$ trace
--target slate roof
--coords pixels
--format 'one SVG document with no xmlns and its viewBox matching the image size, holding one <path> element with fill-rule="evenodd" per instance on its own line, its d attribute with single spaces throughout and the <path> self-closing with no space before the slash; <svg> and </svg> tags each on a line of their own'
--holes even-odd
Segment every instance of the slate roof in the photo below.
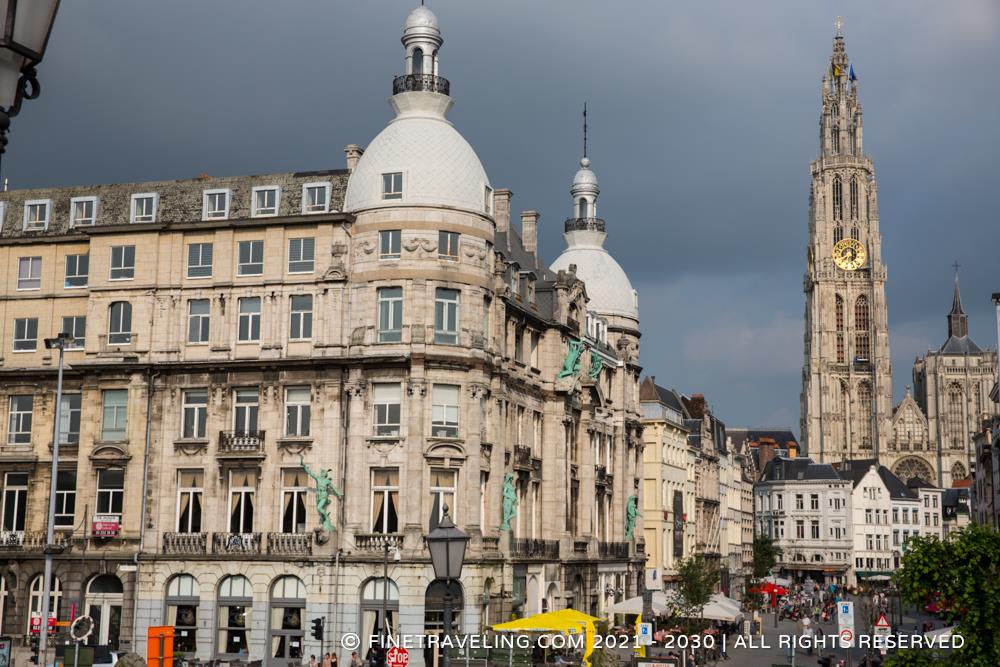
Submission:
<svg viewBox="0 0 1000 667">
<path fill-rule="evenodd" d="M 643 381 L 640 387 L 640 401 L 657 401 L 675 410 L 682 415 L 686 414 L 677 390 L 665 388 L 656 384 L 654 377 L 648 376 Z"/>
<path fill-rule="evenodd" d="M 790 428 L 763 428 L 759 429 L 741 428 L 728 428 L 727 433 L 735 445 L 739 447 L 749 444 L 754 444 L 758 443 L 763 439 L 770 439 L 774 441 L 780 449 L 788 449 L 790 444 L 798 448 L 799 444 L 795 435 Z"/>
<path fill-rule="evenodd" d="M 830 480 L 839 481 L 843 479 L 832 465 L 823 463 L 816 463 L 808 457 L 789 458 L 783 457 L 777 457 L 769 462 L 761 474 L 760 481 L 768 482 L 779 481 Z"/>
<path fill-rule="evenodd" d="M 939 351 L 944 354 L 979 354 L 983 350 L 972 340 L 970 336 L 964 336 L 962 337 L 950 336 Z"/>
<path fill-rule="evenodd" d="M 842 477 L 851 480 L 855 489 L 873 465 L 877 465 L 877 473 L 890 494 L 890 499 L 901 500 L 918 500 L 918 494 L 910 490 L 907 485 L 894 474 L 886 466 L 878 464 L 876 459 L 857 459 L 841 461 L 835 465 Z"/>
</svg>

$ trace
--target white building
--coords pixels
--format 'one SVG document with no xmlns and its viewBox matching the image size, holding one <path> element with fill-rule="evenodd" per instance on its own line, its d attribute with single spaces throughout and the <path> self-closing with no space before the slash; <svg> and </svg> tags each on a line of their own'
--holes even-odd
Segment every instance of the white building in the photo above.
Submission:
<svg viewBox="0 0 1000 667">
<path fill-rule="evenodd" d="M 854 586 L 872 577 L 889 576 L 894 568 L 893 557 L 893 548 L 898 549 L 898 531 L 896 532 L 897 546 L 893 547 L 890 539 L 893 529 L 893 523 L 890 519 L 892 509 L 897 506 L 892 499 L 888 477 L 892 474 L 883 466 L 879 466 L 873 459 L 846 461 L 836 465 L 841 476 L 852 481 L 851 516 L 853 549 L 848 584 Z M 909 501 L 905 498 L 900 498 L 901 505 Z"/>
</svg>

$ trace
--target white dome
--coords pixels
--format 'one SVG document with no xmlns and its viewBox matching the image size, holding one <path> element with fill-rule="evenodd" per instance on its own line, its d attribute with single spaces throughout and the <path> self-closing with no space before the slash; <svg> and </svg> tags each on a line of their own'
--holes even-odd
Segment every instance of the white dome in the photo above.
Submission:
<svg viewBox="0 0 1000 667">
<path fill-rule="evenodd" d="M 636 294 L 624 270 L 610 254 L 600 246 L 584 247 L 578 245 L 565 249 L 551 265 L 551 271 L 568 270 L 571 264 L 576 264 L 576 276 L 584 281 L 589 302 L 588 309 L 598 314 L 624 316 L 638 321 L 639 315 Z"/>
<path fill-rule="evenodd" d="M 404 27 L 404 31 L 414 28 L 430 28 L 436 30 L 438 29 L 438 21 L 435 15 L 430 9 L 422 5 L 413 10 L 407 17 Z"/>
<path fill-rule="evenodd" d="M 382 207 L 413 206 L 448 206 L 485 214 L 485 188 L 490 184 L 487 175 L 473 148 L 444 117 L 441 105 L 450 105 L 450 100 L 444 95 L 422 92 L 407 92 L 395 96 L 391 99 L 399 114 L 368 146 L 350 177 L 345 197 L 344 210 L 349 212 Z M 402 198 L 387 200 L 382 198 L 382 173 L 403 173 Z"/>
<path fill-rule="evenodd" d="M 579 189 L 582 185 L 588 189 L 592 189 L 596 191 L 598 184 L 596 174 L 589 168 L 590 164 L 590 160 L 585 157 L 580 160 L 581 167 L 576 174 L 573 180 L 572 189 Z"/>
</svg>

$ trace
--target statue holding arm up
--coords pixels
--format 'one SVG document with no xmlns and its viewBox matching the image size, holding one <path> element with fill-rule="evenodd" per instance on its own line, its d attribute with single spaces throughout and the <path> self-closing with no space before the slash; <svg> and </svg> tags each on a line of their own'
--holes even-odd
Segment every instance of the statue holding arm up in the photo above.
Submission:
<svg viewBox="0 0 1000 667">
<path fill-rule="evenodd" d="M 302 456 L 300 456 L 300 464 L 306 473 L 315 481 L 316 507 L 322 521 L 322 529 L 328 532 L 336 531 L 336 527 L 331 520 L 329 505 L 332 501 L 331 494 L 342 499 L 343 495 L 338 491 L 333 482 L 330 469 L 321 470 L 318 474 L 306 465 Z"/>
</svg>

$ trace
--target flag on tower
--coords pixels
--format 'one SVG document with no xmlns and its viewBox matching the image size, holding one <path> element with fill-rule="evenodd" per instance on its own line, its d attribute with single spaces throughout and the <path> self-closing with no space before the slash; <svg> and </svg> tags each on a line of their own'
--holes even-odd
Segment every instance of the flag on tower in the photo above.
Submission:
<svg viewBox="0 0 1000 667">
<path fill-rule="evenodd" d="M 831 63 L 831 71 L 833 76 L 838 78 L 841 74 L 841 70 L 838 65 L 834 64 L 836 63 Z"/>
<path fill-rule="evenodd" d="M 854 82 L 857 78 L 854 71 L 853 64 L 851 64 L 849 68 L 849 80 Z"/>
</svg>

